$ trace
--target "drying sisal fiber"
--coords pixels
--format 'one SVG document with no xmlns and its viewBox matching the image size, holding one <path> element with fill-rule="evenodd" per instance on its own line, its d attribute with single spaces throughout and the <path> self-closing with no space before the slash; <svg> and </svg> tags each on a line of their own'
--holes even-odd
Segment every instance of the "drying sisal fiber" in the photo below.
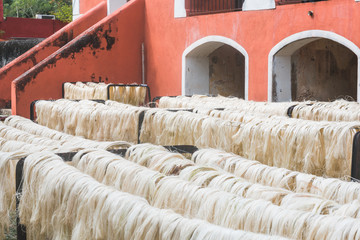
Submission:
<svg viewBox="0 0 360 240">
<path fill-rule="evenodd" d="M 337 100 L 333 102 L 313 102 L 312 104 L 308 104 L 300 103 L 295 106 L 292 112 L 292 117 L 310 120 L 321 121 L 360 121 L 360 104 L 356 102 L 351 102 L 344 100 Z"/>
<path fill-rule="evenodd" d="M 89 176 L 64 163 L 60 158 L 50 153 L 39 153 L 28 156 L 24 165 L 24 177 L 23 194 L 20 201 L 20 221 L 26 224 L 28 233 L 29 239 L 110 239 L 199 239 L 230 239 L 234 238 L 241 239 L 282 239 L 278 237 L 267 236 L 241 231 L 237 231 L 210 224 L 204 221 L 193 219 L 187 219 L 169 210 L 151 207 L 145 199 L 133 195 L 118 191 L 111 187 L 101 184 Z"/>
<path fill-rule="evenodd" d="M 360 184 L 356 182 L 346 182 L 339 179 L 331 178 L 325 178 L 290 170 L 283 168 L 271 167 L 256 161 L 246 159 L 232 153 L 228 153 L 220 150 L 212 149 L 203 149 L 194 153 L 192 158 L 195 163 L 211 166 L 219 167 L 225 170 L 249 181 L 255 183 L 287 189 L 299 193 L 312 193 L 337 202 L 341 204 L 350 203 L 360 198 Z"/>
<path fill-rule="evenodd" d="M 195 114 L 187 111 L 172 112 L 158 109 L 150 109 L 145 112 L 144 120 L 141 131 L 140 138 L 141 142 L 148 142 L 161 145 L 195 145 L 199 147 L 213 146 L 214 147 L 234 152 L 237 152 L 238 146 L 233 144 L 233 135 L 236 134 L 240 127 L 240 123 L 223 120 L 199 114 Z"/>
<path fill-rule="evenodd" d="M 96 142 L 77 137 L 72 136 L 58 132 L 36 124 L 29 120 L 18 116 L 11 116 L 6 119 L 5 123 L 0 123 L 0 201 L 0 239 L 2 239 L 3 234 L 7 227 L 9 222 L 9 211 L 11 208 L 11 200 L 14 199 L 15 193 L 15 165 L 19 159 L 35 152 L 50 151 L 59 153 L 77 151 L 90 147 L 104 149 L 113 149 L 126 148 L 130 146 L 130 144 L 126 142 Z M 20 130 L 22 129 L 27 130 L 27 131 Z"/>
<path fill-rule="evenodd" d="M 61 146 L 59 151 L 66 152 L 75 151 L 86 148 L 96 148 L 109 150 L 129 147 L 131 144 L 127 142 L 122 141 L 102 142 L 90 140 L 85 139 L 81 137 L 78 137 L 63 133 L 40 125 L 33 122 L 28 119 L 18 116 L 10 116 L 5 120 L 4 124 L 0 123 L 0 137 L 4 137 L 8 140 L 15 140 L 17 141 L 22 140 L 27 143 L 31 144 L 40 142 L 42 145 L 51 146 Z"/>
<path fill-rule="evenodd" d="M 110 102 L 105 105 L 86 101 L 75 103 L 63 100 L 52 102 L 39 101 L 36 105 L 39 123 L 58 130 L 96 140 L 122 140 L 134 143 L 138 140 L 139 117 L 141 112 L 145 112 L 140 134 L 140 141 L 163 145 L 194 145 L 205 148 L 207 147 L 216 148 L 235 153 L 246 158 L 255 159 L 267 165 L 287 168 L 291 170 L 304 172 L 320 176 L 335 177 L 344 177 L 350 175 L 351 168 L 352 146 L 353 138 L 360 126 L 360 122 L 321 122 L 288 118 L 279 116 L 270 116 L 254 114 L 237 113 L 232 111 L 223 111 L 211 110 L 208 115 L 192 113 L 187 111 L 171 112 L 164 109 L 154 109 L 133 107 L 128 105 Z M 59 114 L 48 114 L 53 112 L 52 108 L 61 109 Z M 57 116 L 57 121 L 48 116 Z"/>
<path fill-rule="evenodd" d="M 131 142 L 137 142 L 138 134 L 138 130 L 139 114 L 147 108 L 137 107 L 111 101 L 107 101 L 106 105 L 86 100 L 77 102 L 66 100 L 58 100 L 53 102 L 45 101 L 37 101 L 36 106 L 37 120 L 39 124 L 43 125 L 56 130 L 64 132 L 68 134 L 84 137 L 88 139 L 103 141 L 112 141 L 121 140 Z M 57 115 L 53 113 L 57 111 Z"/>
<path fill-rule="evenodd" d="M 180 96 L 176 97 L 162 97 L 159 101 L 159 108 L 192 108 L 197 109 L 202 112 L 204 112 L 218 108 L 225 108 L 226 110 L 251 112 L 252 113 L 271 115 L 286 116 L 290 107 L 293 107 L 291 117 L 309 120 L 320 121 L 360 121 L 360 104 L 356 102 L 341 99 L 331 102 L 319 102 L 315 101 L 297 102 L 262 102 L 246 101 L 241 99 L 224 97 L 220 96 L 216 97 L 209 97 L 201 95 L 195 95 L 191 97 Z"/>
<path fill-rule="evenodd" d="M 342 206 L 335 202 L 326 198 L 317 192 L 314 194 L 307 193 L 303 191 L 299 191 L 299 193 L 294 193 L 288 189 L 251 183 L 244 179 L 236 177 L 228 173 L 205 165 L 201 166 L 194 166 L 187 164 L 188 160 L 177 154 L 169 152 L 162 147 L 146 144 L 133 146 L 128 149 L 128 159 L 154 170 L 159 171 L 167 175 L 171 175 L 175 172 L 163 171 L 165 165 L 167 169 L 178 169 L 181 164 L 181 158 L 186 167 L 181 167 L 180 178 L 202 187 L 209 187 L 214 188 L 234 194 L 241 197 L 256 199 L 263 199 L 269 201 L 284 208 L 295 210 L 309 211 L 314 213 L 346 216 L 358 218 L 359 203 L 355 201 L 346 203 Z M 111 155 L 105 155 L 111 159 Z M 212 154 L 217 155 L 213 152 Z"/>
<path fill-rule="evenodd" d="M 138 164 L 160 172 L 167 175 L 176 175 L 183 169 L 189 166 L 193 166 L 195 164 L 190 160 L 186 159 L 183 155 L 167 151 L 164 147 L 150 144 L 139 144 L 128 148 L 126 154 L 125 158 L 129 160 Z"/>
<path fill-rule="evenodd" d="M 298 102 L 283 102 L 279 103 L 269 102 L 262 102 L 248 101 L 234 97 L 229 98 L 229 97 L 218 96 L 216 97 L 210 97 L 202 95 L 194 95 L 191 97 L 182 96 L 172 97 L 164 97 L 160 98 L 159 103 L 159 108 L 191 108 L 214 109 L 221 108 L 241 110 L 242 111 L 263 113 L 273 115 L 285 116 L 289 107 L 297 103 Z"/>
<path fill-rule="evenodd" d="M 15 210 L 15 199 L 14 195 L 15 191 L 15 169 L 17 161 L 27 155 L 23 152 L 19 151 L 10 153 L 0 152 L 0 239 L 4 239 L 4 232 L 8 230 L 10 221 L 9 222 L 10 214 L 10 210 Z"/>
<path fill-rule="evenodd" d="M 111 158 L 111 154 L 104 152 L 104 156 L 102 160 L 100 151 L 96 151 L 87 156 L 79 153 L 82 159 L 77 161 L 76 165 L 88 173 L 92 173 L 101 178 L 108 179 L 104 181 L 121 188 L 122 186 L 132 192 L 136 192 L 140 189 L 146 189 L 145 193 L 139 193 L 144 196 L 148 196 L 151 203 L 155 206 L 163 208 L 170 208 L 188 217 L 195 217 L 204 219 L 213 223 L 227 227 L 260 233 L 282 235 L 288 237 L 295 237 L 298 239 L 327 239 L 322 235 L 324 231 L 334 238 L 335 234 L 352 232 L 357 235 L 357 230 L 359 221 L 351 218 L 332 216 L 322 216 L 317 214 L 285 209 L 274 205 L 267 201 L 240 198 L 235 195 L 213 189 L 193 185 L 174 176 L 170 177 L 152 178 L 158 174 L 140 168 L 136 169 L 135 165 L 131 165 L 118 157 Z M 335 222 L 340 223 L 345 222 L 350 225 L 336 232 L 333 229 Z M 321 229 L 321 221 L 327 221 L 332 225 Z M 135 182 L 131 187 L 125 185 L 130 182 L 129 178 L 133 178 Z M 155 194 L 153 195 L 147 193 L 154 188 Z M 145 185 L 150 184 L 146 187 L 142 186 L 136 186 L 136 183 Z M 141 178 L 146 178 L 153 183 L 149 184 L 146 180 Z M 116 175 L 115 179 L 109 175 Z M 239 212 L 238 209 L 245 209 Z M 264 211 L 264 215 L 259 214 Z"/>
<path fill-rule="evenodd" d="M 267 117 L 242 113 L 238 114 L 225 111 L 210 111 L 213 117 L 184 111 L 176 112 L 160 111 L 156 109 L 146 111 L 140 137 L 141 142 L 148 142 L 161 145 L 180 145 L 184 144 L 216 148 L 235 153 L 246 158 L 255 159 L 267 165 L 287 168 L 293 170 L 300 171 L 321 176 L 336 177 L 350 176 L 351 167 L 352 147 L 353 138 L 360 126 L 360 122 L 320 122 L 288 118 L 279 116 Z M 218 119 L 228 117 L 232 119 Z"/>
<path fill-rule="evenodd" d="M 187 167 L 181 171 L 180 178 L 184 180 L 189 181 L 200 187 L 208 187 L 231 193 L 244 198 L 259 199 L 270 201 L 274 204 L 286 209 L 307 211 L 319 214 L 327 214 L 345 216 L 357 218 L 359 208 L 358 204 L 354 203 L 341 206 L 333 201 L 325 200 L 318 196 L 310 194 L 299 194 L 283 189 L 253 184 L 223 171 L 207 167 L 196 166 L 192 167 Z M 104 184 L 113 186 L 118 189 L 133 194 L 144 197 L 151 203 L 154 201 L 154 196 L 159 186 L 164 185 L 168 178 L 158 172 L 143 167 L 108 152 L 97 150 L 85 150 L 78 153 L 73 160 L 73 165 L 84 173 L 88 174 Z M 159 150 L 156 158 L 161 158 L 161 151 L 164 155 L 168 155 L 165 151 Z M 143 158 L 147 158 L 143 154 Z M 161 198 L 161 195 L 156 196 Z"/>
<path fill-rule="evenodd" d="M 84 83 L 78 82 L 74 84 L 72 83 L 64 83 L 64 98 L 74 100 L 86 99 L 107 100 L 112 100 L 136 106 L 139 106 L 145 104 L 147 89 L 145 86 L 140 86 L 135 84 L 132 86 L 108 86 L 112 84 L 90 82 Z M 109 89 L 109 99 L 108 96 L 108 87 Z"/>
</svg>

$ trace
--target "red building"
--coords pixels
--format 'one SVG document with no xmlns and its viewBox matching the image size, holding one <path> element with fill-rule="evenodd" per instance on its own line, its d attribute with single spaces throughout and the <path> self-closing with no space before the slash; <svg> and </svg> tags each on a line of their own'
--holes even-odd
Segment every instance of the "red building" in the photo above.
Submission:
<svg viewBox="0 0 360 240">
<path fill-rule="evenodd" d="M 0 0 L 0 28 L 1 32 L 0 35 L 0 39 L 7 40 L 13 38 L 46 38 L 48 37 L 66 25 L 67 24 L 57 20 L 43 19 L 16 18 L 12 17 L 8 17 L 4 20 L 3 11 L 3 0 Z"/>
<path fill-rule="evenodd" d="M 330 100 L 340 97 L 349 96 L 355 100 L 360 101 L 359 61 L 360 53 L 360 2 L 353 0 L 334 0 L 305 2 L 292 0 L 275 1 L 271 0 L 175 0 L 171 1 L 155 0 L 132 0 L 114 11 L 115 6 L 112 1 L 79 1 L 74 6 L 74 14 L 79 17 L 69 26 L 67 31 L 77 28 L 79 22 L 88 23 L 97 15 L 98 20 L 81 33 L 73 34 L 73 38 L 59 48 L 46 52 L 43 61 L 36 61 L 28 72 L 29 67 L 19 68 L 17 73 L 7 77 L 0 70 L 0 85 L 11 84 L 11 100 L 13 113 L 28 116 L 30 102 L 37 99 L 61 98 L 61 83 L 68 81 L 74 81 L 139 82 L 145 82 L 150 86 L 152 96 L 188 94 L 212 94 L 233 95 L 251 100 L 266 101 L 283 101 L 309 99 Z M 104 6 L 109 14 L 104 13 Z"/>
</svg>

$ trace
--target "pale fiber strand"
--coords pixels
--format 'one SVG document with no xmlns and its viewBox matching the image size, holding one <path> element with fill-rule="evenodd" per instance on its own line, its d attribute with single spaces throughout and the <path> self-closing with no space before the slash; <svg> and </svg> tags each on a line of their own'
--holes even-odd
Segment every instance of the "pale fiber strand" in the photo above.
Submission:
<svg viewBox="0 0 360 240">
<path fill-rule="evenodd" d="M 64 98 L 74 100 L 87 99 L 108 100 L 107 89 L 110 84 L 89 82 L 85 84 L 80 82 L 74 83 L 64 83 Z M 137 106 L 143 105 L 145 102 L 147 92 L 147 88 L 142 86 L 136 86 L 132 87 L 126 86 L 115 86 L 110 88 L 110 96 L 112 96 L 111 100 L 121 102 L 132 105 Z"/>
<path fill-rule="evenodd" d="M 6 121 L 6 123 L 22 129 L 24 129 L 23 125 L 27 125 L 26 128 L 31 132 L 39 132 L 39 128 L 43 130 L 40 135 L 49 136 L 47 137 L 40 136 L 0 123 L 0 178 L 0 240 L 9 223 L 9 216 L 8 211 L 13 207 L 11 200 L 15 194 L 15 167 L 18 159 L 26 156 L 31 153 L 44 151 L 61 152 L 79 151 L 90 146 L 107 149 L 129 147 L 131 144 L 124 142 L 110 142 L 106 143 L 94 142 L 68 135 L 68 136 L 62 134 L 38 125 L 26 119 L 16 116 L 11 116 Z M 57 136 L 65 136 L 63 139 Z M 49 137 L 53 137 L 55 139 L 47 138 Z"/>
<path fill-rule="evenodd" d="M 235 202 L 239 205 L 235 208 L 241 209 L 241 206 L 252 203 L 256 205 L 254 200 L 248 200 L 239 198 L 231 194 L 216 190 L 198 187 L 176 177 L 154 177 L 156 173 L 131 163 L 121 158 L 105 152 L 96 151 L 94 152 L 81 152 L 74 158 L 75 166 L 88 173 L 109 184 L 119 187 L 120 191 L 125 189 L 131 193 L 138 193 L 138 189 L 147 189 L 146 193 L 139 193 L 140 195 L 149 197 L 148 201 L 158 207 L 164 208 L 170 208 L 188 217 L 197 217 L 227 227 L 236 228 L 243 225 L 231 225 L 234 220 L 233 214 L 238 218 L 241 214 L 227 212 L 223 211 L 230 202 Z M 257 227 L 250 228 L 246 230 L 269 234 L 271 230 L 261 229 L 260 225 Z M 265 204 L 268 208 L 275 207 L 274 205 L 269 205 L 268 202 L 259 200 L 257 205 Z M 125 182 L 129 184 L 129 179 L 136 181 L 130 186 L 126 186 Z M 252 221 L 257 222 L 250 217 L 243 222 Z M 149 195 L 149 189 L 153 189 L 154 195 Z M 291 233 L 286 233 L 290 236 L 298 236 Z M 149 187 L 144 187 L 143 184 L 148 185 L 152 182 Z M 273 234 L 281 234 L 274 230 Z M 312 218 L 317 218 L 318 215 L 313 215 Z M 277 211 L 284 211 L 280 207 Z M 289 211 L 289 214 L 298 213 Z M 313 232 L 308 234 L 317 235 Z M 275 216 L 270 216 L 270 220 L 274 217 Z M 310 225 L 312 223 L 305 223 Z M 249 210 L 249 213 L 253 211 Z"/>
<path fill-rule="evenodd" d="M 6 138 L 8 140 L 12 140 L 21 141 L 32 144 L 42 143 L 40 144 L 52 147 L 61 145 L 60 150 L 65 151 L 75 151 L 86 148 L 97 148 L 109 150 L 112 149 L 125 148 L 131 145 L 130 143 L 122 141 L 104 142 L 100 142 L 86 139 L 62 133 L 48 128 L 35 123 L 27 119 L 23 118 L 19 116 L 9 116 L 4 123 L 5 124 L 0 123 L 0 137 Z"/>
<path fill-rule="evenodd" d="M 18 151 L 10 153 L 0 152 L 0 239 L 4 239 L 4 235 L 5 231 L 8 231 L 10 222 L 9 217 L 10 219 L 10 210 L 15 211 L 15 200 L 14 196 L 15 190 L 15 168 L 18 160 L 27 155 L 24 152 Z"/>
<path fill-rule="evenodd" d="M 106 105 L 92 102 L 84 100 L 79 102 L 75 102 L 66 100 L 58 100 L 53 102 L 45 101 L 38 101 L 36 104 L 37 119 L 38 123 L 47 127 L 73 135 L 81 136 L 90 139 L 104 141 L 115 141 L 120 140 L 132 142 L 137 142 L 138 134 L 138 128 L 139 114 L 148 108 L 136 107 L 111 101 L 107 101 Z M 48 118 L 53 114 L 48 114 L 55 109 L 59 109 L 59 114 L 56 114 L 56 120 Z M 59 124 L 56 125 L 52 124 L 55 122 Z"/>
<path fill-rule="evenodd" d="M 325 200 L 318 196 L 309 194 L 298 194 L 282 189 L 253 184 L 223 171 L 207 167 L 197 166 L 192 167 L 186 167 L 180 174 L 180 178 L 202 187 L 207 187 L 214 188 L 234 194 L 242 197 L 256 199 L 263 199 L 287 209 L 307 211 L 320 214 L 327 214 L 357 217 L 355 210 L 356 204 L 349 204 L 349 206 L 342 206 L 331 201 Z M 95 150 L 86 150 L 78 153 L 74 158 L 73 162 L 75 167 L 88 174 L 107 185 L 112 185 L 121 190 L 144 197 L 151 202 L 157 185 L 157 183 L 166 181 L 163 175 L 143 167 L 117 156 L 107 152 Z M 146 158 L 162 158 L 162 154 L 166 156 L 167 161 L 173 160 L 168 156 L 172 154 L 176 157 L 177 154 L 167 152 L 161 149 L 151 148 L 141 157 L 145 160 L 140 162 L 146 165 Z M 138 145 L 139 148 L 147 147 L 147 145 Z M 150 166 L 151 169 L 157 168 L 159 171 L 159 167 Z M 163 165 L 166 163 L 160 160 L 158 164 L 162 163 Z M 157 154 L 152 154 L 152 152 L 157 151 Z"/>
<path fill-rule="evenodd" d="M 203 149 L 193 153 L 192 160 L 198 164 L 202 164 L 219 167 L 227 171 L 245 179 L 251 182 L 271 186 L 284 188 L 299 193 L 310 193 L 322 196 L 327 199 L 335 201 L 341 204 L 350 203 L 356 200 L 360 199 L 360 184 L 356 182 L 346 182 L 339 179 L 331 178 L 325 178 L 290 170 L 283 168 L 271 167 L 260 163 L 260 162 L 246 159 L 232 153 L 228 153 L 220 150 L 212 149 Z"/>
<path fill-rule="evenodd" d="M 335 215 L 352 217 L 356 218 L 358 217 L 356 209 L 358 205 L 356 201 L 342 206 L 333 201 L 325 199 L 319 195 L 304 193 L 294 193 L 285 189 L 256 184 L 253 184 L 244 179 L 235 177 L 235 176 L 223 171 L 209 167 L 203 166 L 193 166 L 187 162 L 189 161 L 179 154 L 171 153 L 162 147 L 148 144 L 142 144 L 130 147 L 126 155 L 128 159 L 142 165 L 161 172 L 167 175 L 174 174 L 174 171 L 163 170 L 166 165 L 166 169 L 182 169 L 179 177 L 202 187 L 210 187 L 229 192 L 242 197 L 257 199 L 263 199 L 271 202 L 284 208 L 295 210 L 310 211 L 314 213 Z M 185 167 L 179 167 L 179 166 L 189 165 Z M 183 160 L 183 165 L 180 164 Z"/>
<path fill-rule="evenodd" d="M 292 114 L 292 117 L 297 118 L 312 120 L 319 121 L 360 121 L 360 104 L 356 102 L 351 102 L 344 100 L 337 100 L 333 102 L 313 102 L 312 105 L 301 103 L 294 107 Z"/>
<path fill-rule="evenodd" d="M 161 145 L 180 145 L 184 144 L 216 148 L 235 153 L 247 158 L 254 159 L 271 166 L 283 167 L 293 170 L 332 177 L 340 177 L 349 176 L 351 171 L 352 143 L 355 133 L 360 126 L 360 122 L 318 122 L 280 117 L 248 116 L 244 114 L 233 115 L 231 119 L 224 120 L 199 114 L 187 112 L 167 112 L 156 109 L 146 111 L 140 137 L 141 142 L 148 142 Z M 228 112 L 215 110 L 210 112 L 216 117 L 227 117 Z"/>
<path fill-rule="evenodd" d="M 194 239 L 194 236 L 201 236 L 207 239 L 228 239 L 232 237 L 251 239 L 281 239 L 277 237 L 271 237 L 223 228 L 198 220 L 187 219 L 168 210 L 159 209 L 149 206 L 144 199 L 118 191 L 110 187 L 101 184 L 87 175 L 62 162 L 60 158 L 48 153 L 30 155 L 26 160 L 24 167 L 24 190 L 20 205 L 20 213 L 21 221 L 26 224 L 30 239 L 43 239 L 47 238 L 58 239 L 167 239 Z"/>
<path fill-rule="evenodd" d="M 360 121 L 360 104 L 356 102 L 341 99 L 331 102 L 319 102 L 315 101 L 297 102 L 261 102 L 247 101 L 236 98 L 229 98 L 220 96 L 216 97 L 210 97 L 199 95 L 195 95 L 191 97 L 179 96 L 175 98 L 169 97 L 162 97 L 159 101 L 159 108 L 196 108 L 203 112 L 205 112 L 210 109 L 221 108 L 225 108 L 229 110 L 234 110 L 241 111 L 271 115 L 285 116 L 287 115 L 287 111 L 291 106 L 295 106 L 292 111 L 292 117 L 317 121 Z"/>
<path fill-rule="evenodd" d="M 220 96 L 214 97 L 209 97 L 202 95 L 195 95 L 191 97 L 180 96 L 174 97 L 162 97 L 159 101 L 159 108 L 195 108 L 210 109 L 223 108 L 240 110 L 250 112 L 259 112 L 268 114 L 275 115 L 285 116 L 288 108 L 298 103 L 296 102 L 283 102 L 279 103 L 269 102 L 265 102 L 245 101 L 245 100 L 233 97 L 232 98 Z"/>
</svg>

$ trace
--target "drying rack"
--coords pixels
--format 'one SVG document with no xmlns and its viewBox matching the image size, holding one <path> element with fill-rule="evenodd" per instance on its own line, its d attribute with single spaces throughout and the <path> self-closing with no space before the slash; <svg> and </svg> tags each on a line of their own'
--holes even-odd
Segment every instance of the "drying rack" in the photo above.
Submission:
<svg viewBox="0 0 360 240">
<path fill-rule="evenodd" d="M 292 118 L 292 115 L 294 108 L 298 106 L 300 104 L 298 104 L 290 106 L 287 110 L 287 116 L 290 118 Z M 308 106 L 312 106 L 314 104 L 305 104 Z"/>
<path fill-rule="evenodd" d="M 151 98 L 150 87 L 146 84 L 108 84 L 107 87 L 107 100 L 111 100 L 110 97 L 111 93 L 110 89 L 117 87 L 145 87 L 147 90 L 147 94 L 148 102 L 152 101 L 151 100 Z M 75 84 L 78 82 L 64 82 L 62 85 L 62 98 L 64 98 L 65 94 L 64 85 L 67 83 Z M 80 82 L 85 84 L 87 83 L 91 83 L 89 82 Z M 90 82 L 93 83 L 98 83 L 96 82 Z"/>
<path fill-rule="evenodd" d="M 23 169 L 26 158 L 21 158 L 18 162 L 16 166 L 16 211 L 17 233 L 17 240 L 26 240 L 26 226 L 20 224 L 19 213 L 19 205 L 22 192 L 23 184 L 22 180 L 23 178 Z M 172 152 L 176 152 L 182 154 L 192 154 L 198 150 L 197 146 L 187 145 L 174 145 L 170 146 L 162 146 Z M 57 153 L 57 155 L 62 158 L 64 162 L 71 162 L 73 158 L 78 152 L 69 152 L 67 153 Z M 115 150 L 109 150 L 107 151 L 125 158 L 126 153 L 127 149 L 119 149 Z"/>
</svg>

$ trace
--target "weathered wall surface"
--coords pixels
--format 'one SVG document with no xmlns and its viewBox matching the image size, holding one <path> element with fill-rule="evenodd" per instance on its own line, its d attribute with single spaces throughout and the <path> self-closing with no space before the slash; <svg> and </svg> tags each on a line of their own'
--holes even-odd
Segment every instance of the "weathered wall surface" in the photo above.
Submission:
<svg viewBox="0 0 360 240">
<path fill-rule="evenodd" d="M 293 100 L 314 100 L 325 101 L 334 100 L 340 97 L 349 96 L 356 101 L 357 85 L 357 56 L 347 48 L 333 41 L 329 40 L 321 39 L 308 44 L 296 51 L 292 56 L 292 96 Z"/>
<path fill-rule="evenodd" d="M 147 71 L 146 78 L 152 90 L 152 96 L 177 95 L 181 94 L 182 54 L 187 47 L 196 41 L 207 36 L 216 35 L 232 39 L 240 44 L 247 52 L 249 56 L 249 100 L 267 101 L 268 87 L 268 56 L 272 48 L 282 40 L 296 33 L 309 30 L 320 30 L 331 31 L 347 39 L 360 46 L 360 30 L 359 26 L 360 20 L 360 3 L 353 0 L 332 0 L 317 2 L 277 6 L 275 10 L 236 12 L 206 15 L 174 19 L 174 1 L 152 0 L 146 0 L 146 13 L 145 35 Z M 308 11 L 313 11 L 313 17 L 308 15 Z"/>
<path fill-rule="evenodd" d="M 29 107 L 31 102 L 38 99 L 53 99 L 61 98 L 62 83 L 69 81 L 101 81 L 118 83 L 122 82 L 126 83 L 141 82 L 141 45 L 144 40 L 144 0 L 135 0 L 130 2 L 89 29 L 29 70 L 13 81 L 11 89 L 12 93 L 11 101 L 13 114 L 29 117 Z"/>
<path fill-rule="evenodd" d="M 2 108 L 6 105 L 10 104 L 11 94 L 11 82 L 22 74 L 59 49 L 87 29 L 105 17 L 107 12 L 106 3 L 102 3 L 97 6 L 90 11 L 89 11 L 80 18 L 75 21 L 70 23 L 60 30 L 39 44 L 4 67 L 0 69 L 0 108 Z"/>
<path fill-rule="evenodd" d="M 45 38 L 51 35 L 65 26 L 67 24 L 58 20 L 44 19 L 19 18 L 8 17 L 0 24 L 0 29 L 6 32 L 0 37 L 1 39 L 18 38 Z"/>
<path fill-rule="evenodd" d="M 210 89 L 209 93 L 215 95 L 219 94 L 223 96 L 234 96 L 244 98 L 244 76 L 245 60 L 244 56 L 235 49 L 227 45 L 224 45 L 213 52 L 209 56 L 209 73 Z"/>
</svg>

